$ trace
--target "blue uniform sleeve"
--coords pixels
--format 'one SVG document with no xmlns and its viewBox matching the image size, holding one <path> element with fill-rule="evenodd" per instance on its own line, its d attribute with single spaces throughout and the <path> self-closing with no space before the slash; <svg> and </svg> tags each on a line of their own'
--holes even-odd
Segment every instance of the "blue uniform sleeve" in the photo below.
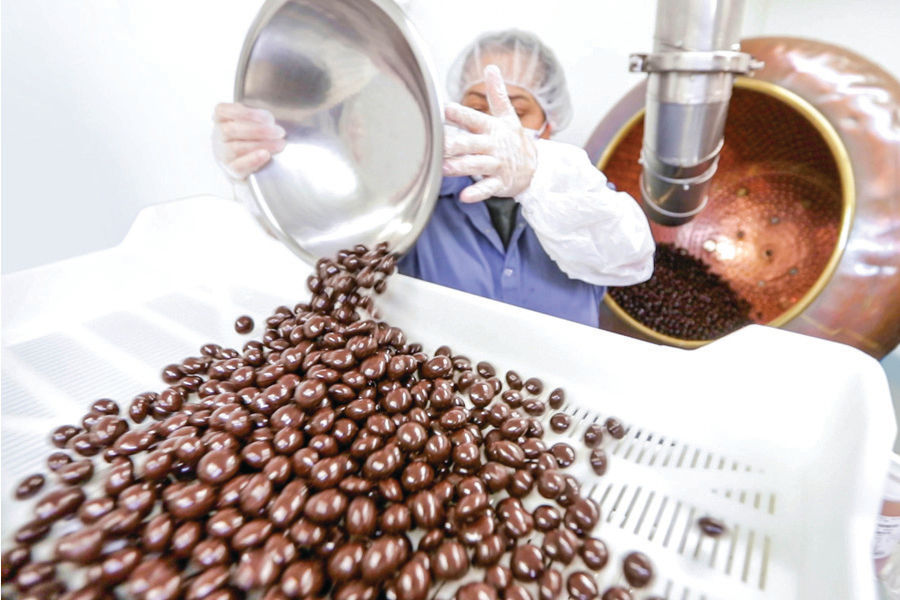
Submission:
<svg viewBox="0 0 900 600">
<path fill-rule="evenodd" d="M 417 278 L 421 278 L 417 255 L 415 245 L 397 263 L 398 270 L 401 274 Z"/>
</svg>

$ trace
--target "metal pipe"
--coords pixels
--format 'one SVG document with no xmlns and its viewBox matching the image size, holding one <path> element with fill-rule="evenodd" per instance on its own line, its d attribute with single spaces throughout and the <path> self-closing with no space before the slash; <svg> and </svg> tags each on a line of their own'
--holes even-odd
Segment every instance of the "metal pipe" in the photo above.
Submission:
<svg viewBox="0 0 900 600">
<path fill-rule="evenodd" d="M 723 141 L 724 126 L 734 77 L 739 74 L 747 74 L 762 65 L 740 50 L 740 25 L 743 12 L 743 0 L 658 0 L 653 54 L 632 54 L 630 70 L 648 72 L 643 142 L 641 188 L 645 211 L 652 220 L 665 225 L 680 225 L 689 221 L 705 207 L 710 181 L 716 170 Z"/>
</svg>

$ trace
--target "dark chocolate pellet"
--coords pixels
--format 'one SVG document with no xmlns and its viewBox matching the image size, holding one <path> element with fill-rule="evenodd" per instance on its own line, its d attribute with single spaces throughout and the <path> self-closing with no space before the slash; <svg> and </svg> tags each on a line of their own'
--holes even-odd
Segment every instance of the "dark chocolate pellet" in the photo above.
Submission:
<svg viewBox="0 0 900 600">
<path fill-rule="evenodd" d="M 281 571 L 274 558 L 268 555 L 261 549 L 252 549 L 241 554 L 237 567 L 232 573 L 231 580 L 234 586 L 242 590 L 247 591 L 256 588 L 265 588 L 275 583 Z M 282 589 L 288 590 L 292 593 L 309 591 L 314 594 L 321 589 L 321 576 L 320 572 L 313 580 L 298 581 L 295 575 L 291 573 L 291 568 L 298 564 L 294 563 L 285 570 L 282 580 Z M 294 584 L 300 587 L 288 587 Z M 314 585 L 311 589 L 308 585 Z"/>
<path fill-rule="evenodd" d="M 484 581 L 496 589 L 501 590 L 505 588 L 512 583 L 513 579 L 511 570 L 507 567 L 502 565 L 495 565 L 485 570 Z"/>
<path fill-rule="evenodd" d="M 473 559 L 474 564 L 481 566 L 486 566 L 495 565 L 501 558 L 506 549 L 507 539 L 500 534 L 492 534 L 484 536 L 480 542 L 476 544 Z"/>
<path fill-rule="evenodd" d="M 579 554 L 587 567 L 593 570 L 600 570 L 607 564 L 609 557 L 609 553 L 607 547 L 601 540 L 594 538 L 588 538 L 583 541 Z"/>
<path fill-rule="evenodd" d="M 87 481 L 92 477 L 94 470 L 93 462 L 89 459 L 76 461 L 63 466 L 55 472 L 59 478 L 60 482 L 69 485 L 79 485 Z"/>
<path fill-rule="evenodd" d="M 174 531 L 171 542 L 171 546 L 172 554 L 177 558 L 186 558 L 191 555 L 194 549 L 201 539 L 203 533 L 201 525 L 196 521 L 189 521 L 182 524 Z"/>
<path fill-rule="evenodd" d="M 449 580 L 457 579 L 463 576 L 469 568 L 469 561 L 468 556 L 463 545 L 456 541 L 445 541 L 437 549 L 432 558 L 432 569 L 436 578 L 440 579 Z"/>
<path fill-rule="evenodd" d="M 192 551 L 192 560 L 199 565 L 208 568 L 213 566 L 226 564 L 231 561 L 230 552 L 225 542 L 212 538 L 207 538 L 196 545 Z"/>
<path fill-rule="evenodd" d="M 546 410 L 546 405 L 543 401 L 536 399 L 531 399 L 523 402 L 522 407 L 526 413 L 532 416 L 539 416 L 543 415 Z"/>
<path fill-rule="evenodd" d="M 602 476 L 606 473 L 608 465 L 608 460 L 606 452 L 601 448 L 594 448 L 591 453 L 589 461 L 594 473 L 599 476 Z"/>
<path fill-rule="evenodd" d="M 193 482 L 186 485 L 165 499 L 165 506 L 174 516 L 180 519 L 194 519 L 208 512 L 215 504 L 217 497 L 216 489 L 202 482 Z"/>
<path fill-rule="evenodd" d="M 523 544 L 514 549 L 510 559 L 510 568 L 515 578 L 525 581 L 531 581 L 535 580 L 542 574 L 544 567 L 544 555 L 538 547 L 531 544 Z"/>
<path fill-rule="evenodd" d="M 80 488 L 74 487 L 56 489 L 48 493 L 39 500 L 34 509 L 34 513 L 37 520 L 41 522 L 49 522 L 69 515 L 75 512 L 85 499 L 85 494 Z"/>
<path fill-rule="evenodd" d="M 507 486 L 507 492 L 512 496 L 516 498 L 520 498 L 525 496 L 530 493 L 534 485 L 534 478 L 528 470 L 520 469 L 513 473 Z"/>
<path fill-rule="evenodd" d="M 575 452 L 571 445 L 564 442 L 560 442 L 551 446 L 550 451 L 556 459 L 560 467 L 565 468 L 571 465 L 575 459 Z"/>
<path fill-rule="evenodd" d="M 583 438 L 584 442 L 587 447 L 592 448 L 596 446 L 602 442 L 604 429 L 601 425 L 595 424 L 591 424 L 586 428 Z"/>
<path fill-rule="evenodd" d="M 494 368 L 489 362 L 485 361 L 481 361 L 476 364 L 476 369 L 479 374 L 486 379 L 491 378 L 495 376 L 496 372 Z"/>
<path fill-rule="evenodd" d="M 181 579 L 174 566 L 162 558 L 150 558 L 145 560 L 135 567 L 128 577 L 128 591 L 137 598 L 175 598 L 181 583 Z"/>
<path fill-rule="evenodd" d="M 243 525 L 245 519 L 241 512 L 231 506 L 217 511 L 206 521 L 206 530 L 209 535 L 218 538 L 228 539 Z"/>
<path fill-rule="evenodd" d="M 229 571 L 227 567 L 220 565 L 201 571 L 191 582 L 188 587 L 186 597 L 202 599 L 207 598 L 226 583 L 229 577 Z"/>
<path fill-rule="evenodd" d="M 51 524 L 37 520 L 26 523 L 18 528 L 13 538 L 17 543 L 30 545 L 44 538 L 49 533 Z"/>
<path fill-rule="evenodd" d="M 444 512 L 442 504 L 430 490 L 424 490 L 417 493 L 409 499 L 408 505 L 412 513 L 413 519 L 418 527 L 427 528 L 437 527 L 444 517 Z"/>
<path fill-rule="evenodd" d="M 66 448 L 70 439 L 83 430 L 73 425 L 64 425 L 55 429 L 51 434 L 51 443 L 58 448 Z"/>
<path fill-rule="evenodd" d="M 375 540 L 364 553 L 361 564 L 361 571 L 362 579 L 370 584 L 379 583 L 395 573 L 399 566 L 407 559 L 409 542 L 405 537 L 389 535 L 385 535 Z"/>
<path fill-rule="evenodd" d="M 242 551 L 263 544 L 271 533 L 273 525 L 268 519 L 255 519 L 242 525 L 234 534 L 231 539 L 231 548 L 237 551 Z"/>
<path fill-rule="evenodd" d="M 723 534 L 726 530 L 724 523 L 717 519 L 705 515 L 698 520 L 698 525 L 703 533 L 711 537 L 717 537 Z"/>
<path fill-rule="evenodd" d="M 590 532 L 593 528 L 599 519 L 599 509 L 594 501 L 588 498 L 577 498 L 571 505 L 567 507 L 564 519 L 564 523 L 568 528 L 581 537 Z"/>
<path fill-rule="evenodd" d="M 361 564 L 365 553 L 365 547 L 359 542 L 349 542 L 337 548 L 327 560 L 327 572 L 332 581 L 336 584 L 340 584 L 357 578 L 358 580 L 361 568 Z"/>
<path fill-rule="evenodd" d="M 547 531 L 543 539 L 542 548 L 543 554 L 551 560 L 555 560 L 567 565 L 572 561 L 576 554 L 578 543 L 577 537 L 571 532 L 565 529 Z"/>
<path fill-rule="evenodd" d="M 620 586 L 614 586 L 607 589 L 603 594 L 601 600 L 632 600 L 633 597 L 628 589 Z"/>
<path fill-rule="evenodd" d="M 19 568 L 28 563 L 31 557 L 30 548 L 23 546 L 17 546 L 2 553 L 2 582 L 7 583 L 15 577 Z"/>
<path fill-rule="evenodd" d="M 56 568 L 54 562 L 44 561 L 38 561 L 29 563 L 21 567 L 15 579 L 17 587 L 21 590 L 28 590 L 40 584 L 51 580 L 54 576 L 56 572 Z"/>
<path fill-rule="evenodd" d="M 325 524 L 336 522 L 342 517 L 347 507 L 347 499 L 341 492 L 335 489 L 327 489 L 311 496 L 307 501 L 304 508 L 304 515 L 313 522 Z"/>
<path fill-rule="evenodd" d="M 502 401 L 507 404 L 512 409 L 519 408 L 522 404 L 523 400 L 522 396 L 518 391 L 514 390 L 506 390 L 502 392 L 501 397 Z"/>
<path fill-rule="evenodd" d="M 98 520 L 96 524 L 100 528 L 114 535 L 120 535 L 133 533 L 140 525 L 143 515 L 123 508 L 115 508 Z"/>
<path fill-rule="evenodd" d="M 483 408 L 488 405 L 495 394 L 493 386 L 485 381 L 477 381 L 469 387 L 468 392 L 469 399 L 476 408 Z"/>
<path fill-rule="evenodd" d="M 523 381 L 521 377 L 517 372 L 511 370 L 506 373 L 505 377 L 507 384 L 511 389 L 516 390 L 521 390 L 523 386 Z"/>
<path fill-rule="evenodd" d="M 535 510 L 533 514 L 534 524 L 536 529 L 543 532 L 547 532 L 558 528 L 562 521 L 562 517 L 557 509 L 549 505 L 540 505 Z"/>
<path fill-rule="evenodd" d="M 178 382 L 185 374 L 181 369 L 180 365 L 176 364 L 169 364 L 162 369 L 161 378 L 165 383 L 172 384 Z"/>
<path fill-rule="evenodd" d="M 653 576 L 653 569 L 649 558 L 644 554 L 640 552 L 632 552 L 625 556 L 623 563 L 623 573 L 627 581 L 634 587 L 644 587 L 649 583 Z"/>
<path fill-rule="evenodd" d="M 537 487 L 541 496 L 550 499 L 556 499 L 565 489 L 566 483 L 564 477 L 559 472 L 555 470 L 544 470 L 539 476 L 537 482 Z"/>
<path fill-rule="evenodd" d="M 598 595 L 598 589 L 593 576 L 583 571 L 576 571 L 568 575 L 567 584 L 567 590 L 573 600 L 594 600 Z"/>
<path fill-rule="evenodd" d="M 565 401 L 565 394 L 564 390 L 560 388 L 556 388 L 549 393 L 548 400 L 548 404 L 550 408 L 556 410 L 560 409 L 563 405 Z"/>
<path fill-rule="evenodd" d="M 41 490 L 45 482 L 45 477 L 41 474 L 34 474 L 28 476 L 21 481 L 16 488 L 15 494 L 15 498 L 20 500 L 32 497 Z"/>
<path fill-rule="evenodd" d="M 516 539 L 528 537 L 534 528 L 534 522 L 533 517 L 530 513 L 523 509 L 516 509 L 510 511 L 503 522 L 503 530 L 509 538 Z"/>
<path fill-rule="evenodd" d="M 561 433 L 567 430 L 571 423 L 571 418 L 566 413 L 555 413 L 550 420 L 550 426 L 553 431 L 557 433 Z"/>
<path fill-rule="evenodd" d="M 112 552 L 104 556 L 103 560 L 100 564 L 100 570 L 97 578 L 100 584 L 105 586 L 118 584 L 125 580 L 143 558 L 143 553 L 135 548 L 131 547 L 126 547 Z"/>
<path fill-rule="evenodd" d="M 497 590 L 493 587 L 485 583 L 479 582 L 471 582 L 460 587 L 455 596 L 456 600 L 498 600 Z"/>
<path fill-rule="evenodd" d="M 535 377 L 527 379 L 524 383 L 524 387 L 527 392 L 534 395 L 538 395 L 542 393 L 543 389 L 543 384 L 541 380 Z"/>
<path fill-rule="evenodd" d="M 556 600 L 562 591 L 564 583 L 563 577 L 559 570 L 552 568 L 547 568 L 541 575 L 538 580 L 538 596 L 539 600 Z"/>
<path fill-rule="evenodd" d="M 242 315 L 235 320 L 234 327 L 235 331 L 240 334 L 246 334 L 253 330 L 254 325 L 254 321 L 251 317 L 246 315 Z"/>
<path fill-rule="evenodd" d="M 105 415 L 96 420 L 92 428 L 90 434 L 92 442 L 100 446 L 105 447 L 111 444 L 121 435 L 127 431 L 128 426 L 125 420 L 115 415 Z"/>
<path fill-rule="evenodd" d="M 72 462 L 71 456 L 63 452 L 55 452 L 49 455 L 46 462 L 49 469 L 54 472 L 63 466 Z"/>
<path fill-rule="evenodd" d="M 625 434 L 625 429 L 622 423 L 617 418 L 611 417 L 605 421 L 605 427 L 607 431 L 613 438 L 618 439 L 622 439 Z"/>
<path fill-rule="evenodd" d="M 514 442 L 509 440 L 498 440 L 488 446 L 487 453 L 490 458 L 504 465 L 511 467 L 520 467 L 524 464 L 525 458 L 522 448 Z"/>
<path fill-rule="evenodd" d="M 513 583 L 505 587 L 502 592 L 504 600 L 533 600 L 533 598 L 529 591 L 524 586 Z"/>
<path fill-rule="evenodd" d="M 94 444 L 89 433 L 85 432 L 81 432 L 72 437 L 68 442 L 68 446 L 76 452 L 76 453 L 86 457 L 94 456 L 100 452 L 100 447 Z"/>
<path fill-rule="evenodd" d="M 542 440 L 532 437 L 530 437 L 520 444 L 527 459 L 533 459 L 539 457 L 542 453 L 546 451 L 546 446 Z"/>
<path fill-rule="evenodd" d="M 105 532 L 96 527 L 88 527 L 63 535 L 56 543 L 56 557 L 62 560 L 83 564 L 92 562 L 99 557 L 104 543 Z"/>
<path fill-rule="evenodd" d="M 108 496 L 104 496 L 97 498 L 86 501 L 82 504 L 78 511 L 79 519 L 86 524 L 90 524 L 95 522 L 102 517 L 107 514 L 115 508 L 115 500 Z"/>
</svg>

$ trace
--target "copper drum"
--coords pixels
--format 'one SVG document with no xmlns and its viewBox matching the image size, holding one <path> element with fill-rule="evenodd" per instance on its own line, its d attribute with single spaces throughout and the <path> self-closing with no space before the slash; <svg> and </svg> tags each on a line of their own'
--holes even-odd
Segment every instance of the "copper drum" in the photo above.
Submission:
<svg viewBox="0 0 900 600">
<path fill-rule="evenodd" d="M 750 317 L 755 322 L 852 345 L 879 359 L 900 343 L 900 84 L 883 69 L 847 49 L 815 41 L 791 38 L 755 38 L 742 41 L 742 49 L 766 64 L 751 78 L 737 78 L 725 127 L 725 142 L 706 208 L 690 222 L 677 228 L 650 223 L 655 240 L 684 248 L 722 278 L 752 306 Z M 645 83 L 628 92 L 595 129 L 586 147 L 588 153 L 615 186 L 640 200 L 639 181 Z M 709 342 L 669 337 L 638 322 L 607 294 L 601 309 L 600 327 L 626 335 L 692 349 Z"/>
</svg>

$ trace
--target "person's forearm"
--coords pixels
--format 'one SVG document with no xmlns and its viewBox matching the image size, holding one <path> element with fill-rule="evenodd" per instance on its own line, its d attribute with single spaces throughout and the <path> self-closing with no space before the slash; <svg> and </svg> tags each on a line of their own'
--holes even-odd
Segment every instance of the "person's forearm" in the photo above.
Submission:
<svg viewBox="0 0 900 600">
<path fill-rule="evenodd" d="M 534 230 L 544 249 L 563 271 L 571 277 L 598 285 L 631 285 L 648 279 L 652 275 L 654 244 L 647 220 L 636 201 L 628 194 L 610 189 L 603 174 L 592 165 L 584 151 L 574 146 L 550 141 L 539 141 L 537 168 L 529 188 L 517 196 L 524 217 Z"/>
</svg>

